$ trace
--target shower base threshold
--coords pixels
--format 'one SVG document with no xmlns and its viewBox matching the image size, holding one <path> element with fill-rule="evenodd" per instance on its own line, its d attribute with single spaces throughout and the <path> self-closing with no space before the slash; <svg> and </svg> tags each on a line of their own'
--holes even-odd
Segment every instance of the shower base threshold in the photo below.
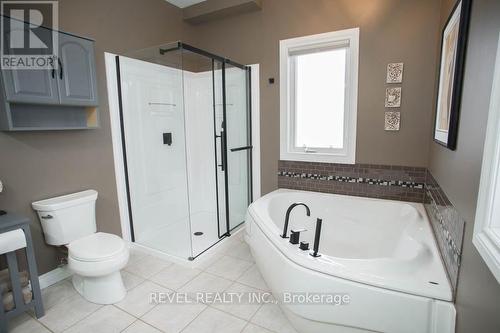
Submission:
<svg viewBox="0 0 500 333">
<path fill-rule="evenodd" d="M 165 260 L 178 264 L 193 268 L 203 267 L 206 263 L 212 260 L 214 256 L 220 254 L 220 250 L 222 250 L 227 246 L 233 241 L 235 237 L 242 237 L 244 229 L 244 224 L 243 224 L 231 232 L 231 236 L 223 238 L 217 243 L 196 257 L 192 260 L 189 260 L 189 258 L 183 258 L 168 254 L 153 248 L 148 247 L 144 245 L 133 242 L 130 243 L 131 250 L 140 252 Z"/>
</svg>

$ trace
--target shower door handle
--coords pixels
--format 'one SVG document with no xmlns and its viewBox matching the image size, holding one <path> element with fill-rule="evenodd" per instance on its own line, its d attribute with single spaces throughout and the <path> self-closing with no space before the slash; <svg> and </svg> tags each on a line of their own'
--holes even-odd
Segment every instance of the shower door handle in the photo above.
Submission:
<svg viewBox="0 0 500 333">
<path fill-rule="evenodd" d="M 220 138 L 221 140 L 221 164 L 217 165 L 221 168 L 221 171 L 225 171 L 225 165 L 226 157 L 225 159 L 226 142 L 225 135 L 224 131 L 221 131 L 220 135 L 216 135 L 216 138 Z"/>
<path fill-rule="evenodd" d="M 236 152 L 244 150 L 249 150 L 253 148 L 253 146 L 249 145 L 251 146 L 244 146 L 236 148 L 233 148 L 229 150 L 232 152 Z"/>
</svg>

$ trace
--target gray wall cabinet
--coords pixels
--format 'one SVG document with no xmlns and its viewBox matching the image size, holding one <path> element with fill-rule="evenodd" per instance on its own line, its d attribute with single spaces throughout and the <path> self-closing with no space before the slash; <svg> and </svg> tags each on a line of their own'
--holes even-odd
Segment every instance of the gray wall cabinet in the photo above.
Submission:
<svg viewBox="0 0 500 333">
<path fill-rule="evenodd" d="M 98 99 L 95 64 L 94 41 L 62 32 L 57 32 L 59 41 L 57 67 L 49 70 L 30 69 L 8 70 L 1 70 L 0 81 L 0 129 L 9 131 L 48 130 L 83 129 L 98 127 Z"/>
<path fill-rule="evenodd" d="M 58 86 L 61 104 L 66 105 L 76 105 L 95 106 L 98 104 L 96 84 L 95 62 L 94 49 L 94 42 L 89 40 L 76 37 L 62 33 L 59 33 L 59 52 L 60 66 L 58 76 L 59 81 Z"/>
</svg>

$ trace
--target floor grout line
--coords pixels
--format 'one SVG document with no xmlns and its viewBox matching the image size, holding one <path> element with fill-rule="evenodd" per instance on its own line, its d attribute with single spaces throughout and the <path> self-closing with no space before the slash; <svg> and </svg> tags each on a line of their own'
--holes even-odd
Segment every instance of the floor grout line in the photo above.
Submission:
<svg viewBox="0 0 500 333">
<path fill-rule="evenodd" d="M 138 320 L 140 320 L 138 318 L 134 317 L 136 319 L 134 321 L 122 330 L 119 332 L 122 332 L 129 328 L 131 326 Z"/>
<path fill-rule="evenodd" d="M 124 309 L 123 309 L 116 305 L 117 303 L 113 304 L 109 304 L 121 311 L 137 319 L 139 319 L 141 318 L 131 313 Z"/>
<path fill-rule="evenodd" d="M 178 293 L 178 291 L 190 282 L 192 281 L 202 273 L 204 271 L 199 270 L 199 271 L 196 275 L 191 278 L 186 282 L 176 289 L 173 289 L 168 287 L 164 285 L 161 285 L 166 288 L 171 289 L 175 292 Z M 160 285 L 162 284 L 158 283 L 156 283 Z"/>
<path fill-rule="evenodd" d="M 185 326 L 178 332 L 181 333 L 192 323 L 204 312 L 208 309 L 209 306 L 205 304 L 203 305 L 207 306 L 199 313 Z"/>
<path fill-rule="evenodd" d="M 63 333 L 70 329 L 72 327 L 73 327 L 82 321 L 86 319 L 99 310 L 104 307 L 104 305 L 100 305 L 97 309 L 91 312 L 85 316 L 81 319 L 77 321 L 73 324 L 62 330 L 61 333 Z M 95 304 L 97 303 L 93 303 L 91 304 Z M 80 297 L 82 296 L 80 295 L 79 295 Z"/>
<path fill-rule="evenodd" d="M 33 317 L 32 318 L 45 328 L 50 332 L 54 333 L 54 331 L 52 330 L 40 321 L 37 319 L 39 318 Z"/>
<path fill-rule="evenodd" d="M 144 324 L 155 329 L 156 330 L 160 331 L 161 332 L 166 332 L 162 330 L 161 330 L 154 326 L 144 321 L 139 318 L 135 318 L 137 319 L 133 322 L 131 324 L 121 331 L 119 332 L 124 332 L 126 330 L 135 323 L 139 321 Z"/>
</svg>

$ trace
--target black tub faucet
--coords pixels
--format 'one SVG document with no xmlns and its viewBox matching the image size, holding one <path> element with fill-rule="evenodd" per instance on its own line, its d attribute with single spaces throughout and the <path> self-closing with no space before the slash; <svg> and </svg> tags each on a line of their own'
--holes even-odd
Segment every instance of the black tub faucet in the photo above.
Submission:
<svg viewBox="0 0 500 333">
<path fill-rule="evenodd" d="M 289 217 L 292 210 L 297 206 L 303 206 L 306 208 L 306 212 L 307 216 L 310 216 L 310 210 L 308 206 L 306 204 L 302 203 L 292 203 L 294 204 L 290 205 L 286 212 L 284 227 L 282 236 L 281 234 L 280 236 L 283 238 L 288 238 L 287 233 L 288 226 L 289 222 Z"/>
</svg>

